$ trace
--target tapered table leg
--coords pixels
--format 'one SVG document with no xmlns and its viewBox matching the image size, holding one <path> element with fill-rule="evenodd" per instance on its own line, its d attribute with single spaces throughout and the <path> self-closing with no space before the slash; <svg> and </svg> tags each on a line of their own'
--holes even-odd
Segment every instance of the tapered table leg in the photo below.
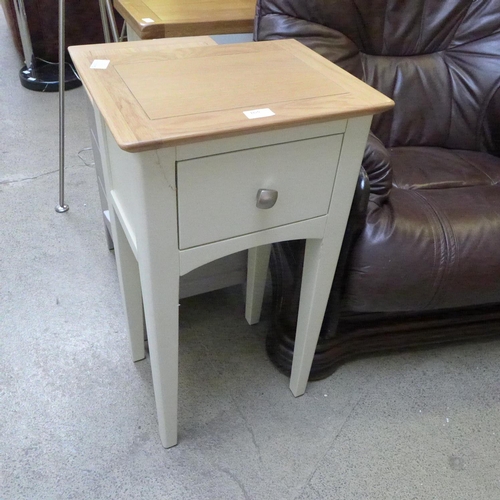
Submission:
<svg viewBox="0 0 500 500">
<path fill-rule="evenodd" d="M 245 318 L 250 325 L 258 323 L 260 319 L 265 288 L 271 249 L 271 245 L 264 245 L 259 247 L 255 247 L 248 250 L 248 265 L 247 274 L 246 297 L 246 303 Z"/>
</svg>

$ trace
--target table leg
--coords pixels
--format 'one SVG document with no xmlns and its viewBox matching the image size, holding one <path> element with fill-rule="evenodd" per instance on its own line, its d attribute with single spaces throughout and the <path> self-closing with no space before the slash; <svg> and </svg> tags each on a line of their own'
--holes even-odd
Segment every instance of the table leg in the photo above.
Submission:
<svg viewBox="0 0 500 500">
<path fill-rule="evenodd" d="M 371 115 L 349 119 L 345 134 L 337 171 L 325 235 L 324 239 L 308 239 L 306 245 L 300 301 L 290 384 L 290 388 L 295 397 L 302 395 L 305 391 L 331 288 L 344 235 L 353 195 L 371 122 Z"/>
<path fill-rule="evenodd" d="M 179 255 L 177 237 L 177 230 L 174 152 L 169 149 L 157 154 L 144 153 L 140 158 L 141 164 L 135 172 L 139 175 L 130 181 L 137 182 L 138 194 L 135 214 L 137 222 L 138 258 L 152 374 L 160 437 L 164 447 L 168 448 L 177 444 L 178 371 L 179 313 Z"/>
<path fill-rule="evenodd" d="M 308 239 L 306 245 L 300 299 L 299 311 L 291 373 L 290 388 L 295 397 L 304 394 L 309 376 L 312 363 L 332 284 L 337 261 L 336 254 L 341 248 L 330 239 L 328 243 L 324 240 L 318 239 Z"/>
<path fill-rule="evenodd" d="M 271 249 L 271 245 L 265 245 L 249 249 L 248 254 L 247 280 L 246 291 L 246 306 L 245 315 L 247 322 L 251 325 L 258 323 L 260 319 L 261 312 L 266 282 Z"/>
<path fill-rule="evenodd" d="M 165 266 L 160 266 L 158 262 L 152 265 L 146 263 L 144 268 L 145 261 L 159 261 L 152 256 L 145 256 L 141 261 L 141 280 L 144 302 L 144 307 L 148 336 L 150 359 L 160 435 L 162 443 L 165 448 L 171 447 L 177 444 L 177 416 L 178 382 L 178 301 L 179 276 L 165 279 Z M 164 261 L 169 258 L 164 255 L 162 260 Z M 154 273 L 147 271 L 153 269 Z"/>
<path fill-rule="evenodd" d="M 139 35 L 135 32 L 131 26 L 127 23 L 126 25 L 127 41 L 140 41 L 141 39 Z"/>
<path fill-rule="evenodd" d="M 144 321 L 139 266 L 120 222 L 113 207 L 110 207 L 110 215 L 115 233 L 114 239 L 115 253 L 121 290 L 124 303 L 127 321 L 127 326 L 130 339 L 133 361 L 138 361 L 145 358 L 144 335 L 145 326 Z"/>
</svg>

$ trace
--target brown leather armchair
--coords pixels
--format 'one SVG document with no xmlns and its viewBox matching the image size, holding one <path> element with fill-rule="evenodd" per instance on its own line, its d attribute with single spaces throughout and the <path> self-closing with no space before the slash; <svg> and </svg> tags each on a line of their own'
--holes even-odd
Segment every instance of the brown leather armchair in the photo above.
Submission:
<svg viewBox="0 0 500 500">
<path fill-rule="evenodd" d="M 393 110 L 375 118 L 367 147 L 357 193 L 310 378 L 326 377 L 344 360 L 370 352 L 499 335 L 500 331 L 500 10 L 499 2 L 472 0 L 430 2 L 416 0 L 258 0 L 256 13 L 255 40 L 293 37 L 392 98 L 396 104 Z M 274 292 L 275 326 L 268 336 L 268 352 L 278 368 L 289 372 L 293 347 L 303 245 L 297 241 L 274 246 L 272 268 Z"/>
</svg>

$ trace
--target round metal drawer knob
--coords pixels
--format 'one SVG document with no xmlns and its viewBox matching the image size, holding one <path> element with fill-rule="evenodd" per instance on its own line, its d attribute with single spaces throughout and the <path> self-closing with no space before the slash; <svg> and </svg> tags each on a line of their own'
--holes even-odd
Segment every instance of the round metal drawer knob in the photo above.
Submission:
<svg viewBox="0 0 500 500">
<path fill-rule="evenodd" d="M 259 189 L 257 193 L 256 202 L 256 207 L 260 209 L 268 209 L 272 208 L 275 204 L 277 200 L 278 196 L 278 191 L 270 189 Z"/>
</svg>

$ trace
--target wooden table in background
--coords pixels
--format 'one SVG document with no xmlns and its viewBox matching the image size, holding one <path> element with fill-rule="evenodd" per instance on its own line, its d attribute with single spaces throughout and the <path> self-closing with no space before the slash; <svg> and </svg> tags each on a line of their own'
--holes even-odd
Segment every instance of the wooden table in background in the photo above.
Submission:
<svg viewBox="0 0 500 500">
<path fill-rule="evenodd" d="M 115 9 L 123 16 L 127 24 L 129 41 L 144 39 L 163 38 L 206 35 L 245 35 L 245 40 L 230 39 L 232 43 L 236 41 L 250 41 L 253 28 L 256 0 L 114 0 Z M 218 44 L 224 41 L 224 36 L 217 39 Z"/>
</svg>

